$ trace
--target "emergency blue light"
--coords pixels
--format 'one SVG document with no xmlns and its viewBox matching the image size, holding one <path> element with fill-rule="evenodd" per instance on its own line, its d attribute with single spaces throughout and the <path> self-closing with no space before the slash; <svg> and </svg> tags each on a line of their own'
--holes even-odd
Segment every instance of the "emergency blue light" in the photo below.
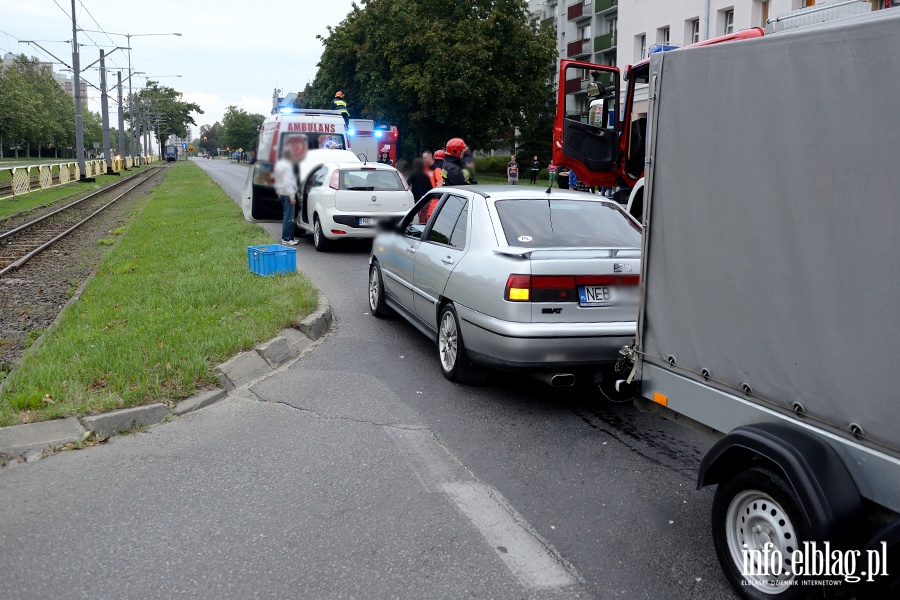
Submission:
<svg viewBox="0 0 900 600">
<path fill-rule="evenodd" d="M 383 133 L 383 131 L 381 130 L 375 130 L 374 135 L 377 139 L 378 138 L 382 137 Z"/>
<path fill-rule="evenodd" d="M 294 112 L 293 108 L 288 107 L 284 107 L 279 109 L 280 114 L 290 114 Z"/>
<path fill-rule="evenodd" d="M 348 135 L 352 137 L 353 136 L 356 134 L 355 130 L 351 128 L 347 130 Z"/>
</svg>

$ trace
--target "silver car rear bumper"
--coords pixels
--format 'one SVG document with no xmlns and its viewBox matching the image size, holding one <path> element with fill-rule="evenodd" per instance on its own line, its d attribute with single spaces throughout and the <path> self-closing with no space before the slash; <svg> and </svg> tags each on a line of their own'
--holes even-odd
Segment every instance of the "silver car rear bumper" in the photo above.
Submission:
<svg viewBox="0 0 900 600">
<path fill-rule="evenodd" d="M 636 322 L 582 323 L 523 323 L 503 321 L 457 304 L 456 308 L 461 321 L 462 337 L 472 360 L 484 365 L 505 368 L 554 368 L 611 364 L 618 359 L 620 349 L 633 341 L 636 330 Z"/>
</svg>

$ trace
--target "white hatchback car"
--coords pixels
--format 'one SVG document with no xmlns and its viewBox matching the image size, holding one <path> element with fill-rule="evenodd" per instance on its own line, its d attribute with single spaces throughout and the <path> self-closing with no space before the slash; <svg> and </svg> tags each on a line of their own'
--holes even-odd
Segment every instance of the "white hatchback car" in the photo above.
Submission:
<svg viewBox="0 0 900 600">
<path fill-rule="evenodd" d="M 295 223 L 298 230 L 312 232 L 315 250 L 328 251 L 337 240 L 348 238 L 374 238 L 376 234 L 376 223 L 386 220 L 398 223 L 414 204 L 413 196 L 406 181 L 395 168 L 378 163 L 337 162 L 323 164 L 311 172 L 301 183 L 301 200 L 296 212 Z"/>
</svg>

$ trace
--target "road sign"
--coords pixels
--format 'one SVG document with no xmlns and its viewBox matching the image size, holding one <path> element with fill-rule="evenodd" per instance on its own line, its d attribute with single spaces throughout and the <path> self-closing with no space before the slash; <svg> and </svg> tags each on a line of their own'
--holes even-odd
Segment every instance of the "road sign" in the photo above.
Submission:
<svg viewBox="0 0 900 600">
<path fill-rule="evenodd" d="M 194 151 L 194 147 L 191 145 L 187 148 L 189 152 L 193 152 Z"/>
<path fill-rule="evenodd" d="M 187 149 L 187 144 L 182 144 L 182 148 L 183 150 Z"/>
</svg>

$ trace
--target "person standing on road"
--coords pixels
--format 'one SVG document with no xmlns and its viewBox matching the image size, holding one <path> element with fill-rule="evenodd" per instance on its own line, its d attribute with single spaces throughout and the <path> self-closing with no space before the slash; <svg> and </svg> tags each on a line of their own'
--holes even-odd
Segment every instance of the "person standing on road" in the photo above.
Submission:
<svg viewBox="0 0 900 600">
<path fill-rule="evenodd" d="M 340 111 L 345 123 L 345 127 L 349 127 L 349 123 L 350 115 L 347 103 L 344 99 L 344 95 L 342 91 L 337 91 L 332 103 L 332 110 L 336 110 Z"/>
<path fill-rule="evenodd" d="M 417 202 L 432 189 L 431 178 L 426 166 L 425 161 L 421 158 L 414 158 L 412 164 L 412 172 L 408 179 L 411 191 L 414 197 L 414 202 Z"/>
<path fill-rule="evenodd" d="M 515 155 L 512 155 L 510 161 L 507 166 L 508 185 L 518 185 L 519 170 L 519 166 L 516 160 Z"/>
<path fill-rule="evenodd" d="M 530 182 L 532 185 L 536 184 L 540 168 L 540 165 L 538 161 L 538 157 L 535 155 L 533 158 L 530 168 L 531 176 Z"/>
<path fill-rule="evenodd" d="M 469 183 L 465 172 L 462 165 L 462 161 L 463 155 L 467 149 L 465 142 L 460 138 L 454 138 L 449 140 L 446 146 L 445 156 L 442 168 L 442 172 L 445 185 L 455 186 L 456 185 L 465 185 Z"/>
<path fill-rule="evenodd" d="M 282 237 L 281 244 L 290 246 L 297 245 L 298 241 L 294 239 L 294 209 L 296 202 L 298 187 L 297 177 L 294 171 L 294 165 L 293 154 L 291 148 L 286 148 L 282 151 L 281 159 L 277 161 L 274 171 L 275 185 L 275 190 L 281 202 L 283 209 Z"/>
</svg>

